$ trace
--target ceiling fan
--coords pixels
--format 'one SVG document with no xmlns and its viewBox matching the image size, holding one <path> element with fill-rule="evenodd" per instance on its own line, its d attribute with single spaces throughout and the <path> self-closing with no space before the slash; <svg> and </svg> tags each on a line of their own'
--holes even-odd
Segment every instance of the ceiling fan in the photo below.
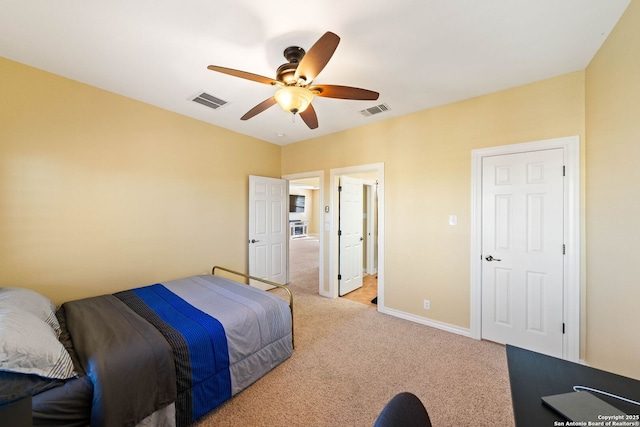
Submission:
<svg viewBox="0 0 640 427">
<path fill-rule="evenodd" d="M 318 125 L 317 115 L 311 103 L 315 96 L 331 98 L 355 100 L 377 100 L 379 96 L 377 92 L 354 87 L 335 85 L 314 85 L 313 81 L 326 65 L 336 49 L 340 39 L 337 35 L 331 32 L 327 32 L 305 53 L 305 49 L 295 46 L 287 47 L 283 54 L 288 62 L 278 67 L 275 79 L 239 70 L 219 66 L 209 65 L 208 69 L 214 71 L 278 87 L 274 95 L 254 107 L 241 117 L 241 120 L 247 120 L 264 111 L 277 103 L 284 111 L 299 115 L 310 129 L 316 129 Z"/>
</svg>

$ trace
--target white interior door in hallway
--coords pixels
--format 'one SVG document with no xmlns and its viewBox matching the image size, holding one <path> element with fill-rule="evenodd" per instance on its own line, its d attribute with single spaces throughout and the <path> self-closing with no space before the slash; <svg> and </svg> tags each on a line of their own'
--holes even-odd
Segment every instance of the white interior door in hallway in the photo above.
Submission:
<svg viewBox="0 0 640 427">
<path fill-rule="evenodd" d="M 564 184 L 563 149 L 553 149 L 483 157 L 482 165 L 482 338 L 501 343 L 510 344 L 558 357 L 563 357 L 564 233 Z"/>
<path fill-rule="evenodd" d="M 339 295 L 342 296 L 357 289 L 362 287 L 363 261 L 363 180 L 346 176 L 340 176 L 339 203 Z"/>
<path fill-rule="evenodd" d="M 287 180 L 255 176 L 249 176 L 249 239 L 248 243 L 249 263 L 249 274 L 253 276 L 266 279 L 281 284 L 286 284 L 288 280 L 288 249 L 289 231 L 287 201 L 288 197 L 288 185 Z M 256 282 L 256 286 L 263 287 Z"/>
</svg>

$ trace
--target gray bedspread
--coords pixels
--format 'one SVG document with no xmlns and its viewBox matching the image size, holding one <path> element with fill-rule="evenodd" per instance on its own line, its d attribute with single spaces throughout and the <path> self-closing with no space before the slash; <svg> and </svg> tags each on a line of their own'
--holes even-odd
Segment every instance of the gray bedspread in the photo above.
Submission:
<svg viewBox="0 0 640 427">
<path fill-rule="evenodd" d="M 175 368 L 171 348 L 162 335 L 150 324 L 134 313 L 118 299 L 110 295 L 106 295 L 64 303 L 67 326 L 80 362 L 87 375 L 94 384 L 94 391 L 91 421 L 91 426 L 134 426 L 147 416 L 175 401 L 176 397 Z"/>
<path fill-rule="evenodd" d="M 195 307 L 219 320 L 224 327 L 228 343 L 232 388 L 232 396 L 247 387 L 292 355 L 293 350 L 292 337 L 292 320 L 290 308 L 286 301 L 276 294 L 238 283 L 220 276 L 202 275 L 165 282 L 164 286 Z"/>
</svg>

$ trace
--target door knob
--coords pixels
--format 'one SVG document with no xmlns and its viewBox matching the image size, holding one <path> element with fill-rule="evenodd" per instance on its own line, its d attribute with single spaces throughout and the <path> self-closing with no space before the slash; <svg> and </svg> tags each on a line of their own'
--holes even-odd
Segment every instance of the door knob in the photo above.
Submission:
<svg viewBox="0 0 640 427">
<path fill-rule="evenodd" d="M 491 262 L 492 261 L 501 261 L 501 259 L 494 258 L 491 254 L 484 259 Z"/>
<path fill-rule="evenodd" d="M 261 242 L 258 240 L 252 239 L 248 242 L 252 243 Z"/>
</svg>

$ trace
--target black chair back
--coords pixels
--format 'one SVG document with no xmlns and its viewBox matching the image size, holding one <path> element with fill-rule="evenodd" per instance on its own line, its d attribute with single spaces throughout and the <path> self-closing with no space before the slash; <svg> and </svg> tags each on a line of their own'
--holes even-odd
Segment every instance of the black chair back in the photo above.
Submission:
<svg viewBox="0 0 640 427">
<path fill-rule="evenodd" d="M 418 397 L 411 393 L 407 392 L 402 392 L 393 397 L 382 410 L 373 427 L 433 427 L 426 409 Z"/>
</svg>

